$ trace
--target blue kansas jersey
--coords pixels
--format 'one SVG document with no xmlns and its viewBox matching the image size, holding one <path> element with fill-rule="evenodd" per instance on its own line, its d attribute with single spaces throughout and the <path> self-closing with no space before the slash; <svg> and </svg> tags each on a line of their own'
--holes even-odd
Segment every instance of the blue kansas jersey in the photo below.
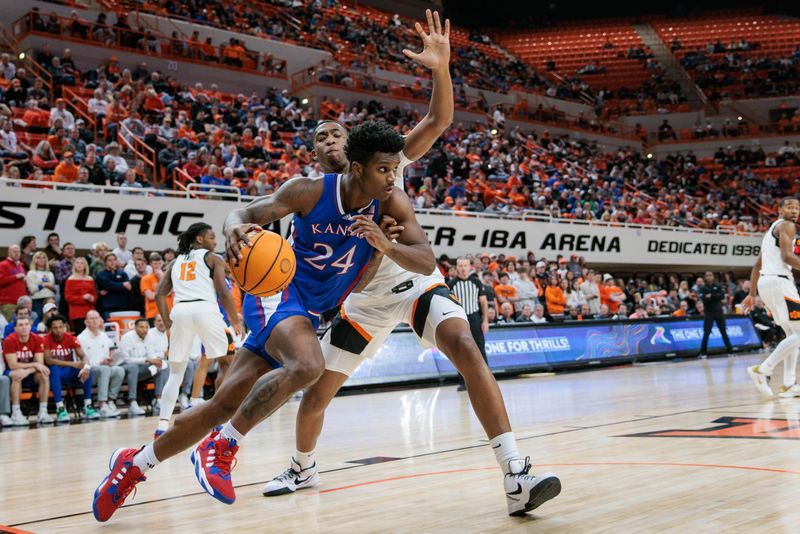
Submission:
<svg viewBox="0 0 800 534">
<path fill-rule="evenodd" d="M 292 247 L 295 253 L 297 265 L 295 275 L 289 287 L 278 296 L 267 299 L 260 299 L 248 295 L 244 300 L 245 321 L 251 332 L 244 344 L 245 348 L 274 362 L 263 348 L 273 328 L 283 320 L 289 317 L 299 315 L 308 317 L 315 329 L 318 325 L 320 314 L 341 304 L 357 284 L 373 254 L 374 249 L 366 240 L 351 234 L 352 217 L 359 214 L 368 215 L 377 223 L 380 203 L 376 200 L 357 212 L 345 213 L 341 196 L 341 174 L 325 174 L 322 196 L 310 213 L 304 217 L 295 216 L 293 222 Z"/>
<path fill-rule="evenodd" d="M 374 250 L 366 240 L 351 234 L 352 216 L 360 214 L 367 215 L 377 222 L 379 202 L 375 200 L 358 212 L 344 213 L 340 187 L 341 175 L 328 173 L 324 178 L 324 190 L 321 198 L 312 211 L 305 217 L 294 216 L 293 221 L 293 247 L 297 261 L 297 268 L 292 284 L 309 311 L 319 314 L 339 305 L 356 285 L 372 255 Z"/>
</svg>

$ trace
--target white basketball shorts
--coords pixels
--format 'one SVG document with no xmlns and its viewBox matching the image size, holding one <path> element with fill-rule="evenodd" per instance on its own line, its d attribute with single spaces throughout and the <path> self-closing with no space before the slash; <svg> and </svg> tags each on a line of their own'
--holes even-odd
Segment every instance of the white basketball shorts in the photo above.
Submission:
<svg viewBox="0 0 800 534">
<path fill-rule="evenodd" d="M 800 297 L 794 281 L 784 277 L 769 275 L 764 275 L 759 278 L 758 285 L 758 293 L 771 313 L 776 324 L 783 326 L 785 331 L 788 326 L 792 330 L 800 330 Z"/>
<path fill-rule="evenodd" d="M 206 358 L 216 358 L 233 354 L 234 350 L 233 337 L 220 312 L 217 304 L 205 301 L 175 303 L 170 315 L 173 324 L 170 331 L 169 358 L 170 362 L 184 362 L 192 355 L 195 337 L 201 338 Z"/>
<path fill-rule="evenodd" d="M 411 327 L 423 346 L 430 347 L 436 346 L 436 330 L 440 323 L 448 319 L 459 318 L 466 322 L 467 318 L 463 308 L 443 283 L 435 281 L 433 285 L 426 287 L 422 284 L 400 294 L 402 298 L 389 304 L 373 306 L 368 299 L 358 298 L 356 293 L 346 300 L 339 313 L 322 339 L 321 345 L 326 364 L 326 369 L 351 376 L 364 359 L 373 357 L 388 336 L 399 323 L 406 323 Z"/>
</svg>

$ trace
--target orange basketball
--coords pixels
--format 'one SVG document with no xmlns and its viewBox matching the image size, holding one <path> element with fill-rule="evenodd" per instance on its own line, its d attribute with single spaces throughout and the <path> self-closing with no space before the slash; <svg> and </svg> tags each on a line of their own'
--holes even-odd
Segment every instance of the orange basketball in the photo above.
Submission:
<svg viewBox="0 0 800 534">
<path fill-rule="evenodd" d="M 247 234 L 251 245 L 241 247 L 242 258 L 237 265 L 231 260 L 230 265 L 233 278 L 242 290 L 252 295 L 260 297 L 266 297 L 279 293 L 287 287 L 295 274 L 296 266 L 295 255 L 289 243 L 278 234 L 267 230 Z"/>
</svg>

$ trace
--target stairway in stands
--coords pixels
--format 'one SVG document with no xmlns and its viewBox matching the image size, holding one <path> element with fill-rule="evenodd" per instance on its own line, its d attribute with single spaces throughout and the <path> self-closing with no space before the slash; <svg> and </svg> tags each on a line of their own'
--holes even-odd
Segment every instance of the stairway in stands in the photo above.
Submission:
<svg viewBox="0 0 800 534">
<path fill-rule="evenodd" d="M 704 110 L 708 113 L 716 114 L 715 110 L 708 102 L 705 96 L 692 79 L 655 30 L 649 23 L 632 24 L 641 39 L 653 54 L 654 58 L 664 70 L 671 80 L 679 84 L 692 110 L 697 111 Z"/>
</svg>

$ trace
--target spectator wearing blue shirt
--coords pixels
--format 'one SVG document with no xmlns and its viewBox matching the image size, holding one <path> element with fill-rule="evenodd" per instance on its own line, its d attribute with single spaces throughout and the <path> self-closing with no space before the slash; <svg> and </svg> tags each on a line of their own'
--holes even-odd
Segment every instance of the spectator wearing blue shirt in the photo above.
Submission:
<svg viewBox="0 0 800 534">
<path fill-rule="evenodd" d="M 10 323 L 6 324 L 4 328 L 2 338 L 4 339 L 14 332 L 17 319 L 24 318 L 31 320 L 31 331 L 36 333 L 39 324 L 39 320 L 35 313 L 32 312 L 32 303 L 29 297 L 21 297 L 18 302 L 18 308 Z M 24 299 L 28 299 L 28 305 L 25 307 L 25 302 L 19 303 Z"/>
<path fill-rule="evenodd" d="M 231 182 L 220 175 L 220 171 L 218 165 L 210 165 L 209 167 L 208 174 L 202 176 L 200 183 L 204 186 L 200 188 L 204 191 L 214 191 L 216 190 L 214 186 L 229 186 Z"/>
<path fill-rule="evenodd" d="M 132 286 L 126 273 L 122 270 L 117 268 L 117 258 L 115 254 L 109 253 L 104 258 L 104 269 L 98 273 L 95 280 L 98 292 L 98 306 L 102 311 L 104 319 L 108 319 L 110 313 L 120 311 L 126 311 L 130 309 L 129 297 Z"/>
<path fill-rule="evenodd" d="M 466 191 L 462 177 L 456 177 L 453 184 L 448 190 L 447 196 L 454 198 L 452 199 L 462 198 L 466 198 Z"/>
</svg>

